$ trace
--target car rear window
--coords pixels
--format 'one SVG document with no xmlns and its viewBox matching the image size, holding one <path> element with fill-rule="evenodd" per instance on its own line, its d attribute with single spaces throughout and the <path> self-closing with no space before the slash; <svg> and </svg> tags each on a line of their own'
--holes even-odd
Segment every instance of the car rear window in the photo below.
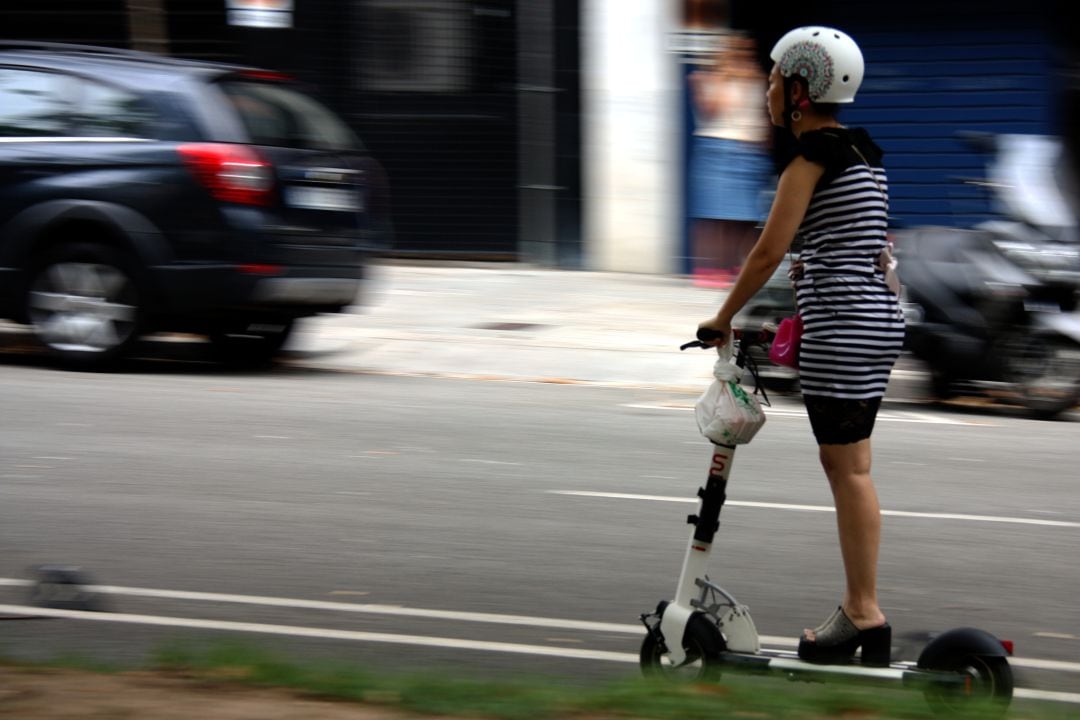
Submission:
<svg viewBox="0 0 1080 720">
<path fill-rule="evenodd" d="M 359 151 L 363 149 L 359 140 L 343 121 L 322 104 L 297 89 L 280 83 L 231 79 L 220 82 L 220 86 L 238 112 L 254 144 L 302 149 Z"/>
</svg>

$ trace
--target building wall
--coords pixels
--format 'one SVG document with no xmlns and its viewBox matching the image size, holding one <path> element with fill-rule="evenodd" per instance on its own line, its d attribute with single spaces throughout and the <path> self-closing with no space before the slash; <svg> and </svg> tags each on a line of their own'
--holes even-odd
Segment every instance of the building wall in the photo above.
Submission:
<svg viewBox="0 0 1080 720">
<path fill-rule="evenodd" d="M 581 267 L 580 56 L 580 0 L 551 0 L 543 3 L 519 2 L 517 8 L 518 48 L 518 199 L 520 208 L 518 241 L 519 259 L 535 264 L 571 268 Z"/>
</svg>

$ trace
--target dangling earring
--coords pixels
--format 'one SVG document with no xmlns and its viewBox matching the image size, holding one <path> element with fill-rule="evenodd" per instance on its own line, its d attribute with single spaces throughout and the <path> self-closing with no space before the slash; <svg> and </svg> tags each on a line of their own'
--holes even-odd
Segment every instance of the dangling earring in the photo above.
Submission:
<svg viewBox="0 0 1080 720">
<path fill-rule="evenodd" d="M 791 112 L 791 120 L 796 123 L 802 120 L 802 115 L 799 110 L 795 110 Z"/>
</svg>

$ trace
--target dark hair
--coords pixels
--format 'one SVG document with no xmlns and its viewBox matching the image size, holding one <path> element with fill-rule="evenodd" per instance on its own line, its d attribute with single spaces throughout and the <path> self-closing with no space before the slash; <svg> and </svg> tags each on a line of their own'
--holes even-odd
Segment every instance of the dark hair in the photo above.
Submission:
<svg viewBox="0 0 1080 720">
<path fill-rule="evenodd" d="M 810 101 L 814 111 L 820 114 L 829 116 L 835 119 L 839 114 L 842 106 L 838 103 L 822 103 Z M 785 101 L 790 98 L 791 88 L 794 84 L 798 84 L 802 89 L 805 96 L 809 97 L 809 90 L 807 81 L 800 76 L 794 76 L 784 77 L 784 83 Z"/>
</svg>

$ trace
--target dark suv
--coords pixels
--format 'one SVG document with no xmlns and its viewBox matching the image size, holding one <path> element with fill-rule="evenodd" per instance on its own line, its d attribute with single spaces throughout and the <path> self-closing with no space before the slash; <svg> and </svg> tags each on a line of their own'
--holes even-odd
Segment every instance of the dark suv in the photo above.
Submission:
<svg viewBox="0 0 1080 720">
<path fill-rule="evenodd" d="M 225 357 L 250 362 L 271 358 L 281 347 L 298 317 L 341 310 L 355 300 L 364 272 L 365 253 L 389 227 L 383 172 L 344 122 L 282 75 L 267 71 L 86 46 L 0 41 L 0 316 L 32 325 L 40 341 L 67 365 L 101 368 L 125 353 L 140 335 L 158 330 L 207 334 Z"/>
</svg>

